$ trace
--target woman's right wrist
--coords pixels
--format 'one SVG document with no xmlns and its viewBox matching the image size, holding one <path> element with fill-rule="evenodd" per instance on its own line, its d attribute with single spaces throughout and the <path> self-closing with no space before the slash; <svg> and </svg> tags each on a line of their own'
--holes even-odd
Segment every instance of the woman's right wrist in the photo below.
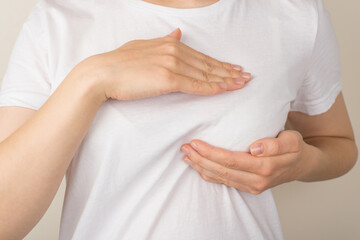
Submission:
<svg viewBox="0 0 360 240">
<path fill-rule="evenodd" d="M 87 58 L 78 64 L 73 70 L 73 75 L 80 83 L 85 89 L 91 99 L 100 105 L 106 101 L 107 99 L 105 90 L 106 88 L 104 79 L 105 71 L 101 64 L 99 59 L 96 55 Z"/>
</svg>

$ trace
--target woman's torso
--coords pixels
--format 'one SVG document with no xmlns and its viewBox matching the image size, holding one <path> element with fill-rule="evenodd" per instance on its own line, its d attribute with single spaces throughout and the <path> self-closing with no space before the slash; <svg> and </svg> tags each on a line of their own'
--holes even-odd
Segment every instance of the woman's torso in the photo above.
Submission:
<svg viewBox="0 0 360 240">
<path fill-rule="evenodd" d="M 217 59 L 244 66 L 244 71 L 252 72 L 253 78 L 243 89 L 210 96 L 175 93 L 148 98 L 128 101 L 109 100 L 101 106 L 85 138 L 77 152 L 67 172 L 67 187 L 61 225 L 60 239 L 202 239 L 206 240 L 231 239 L 282 239 L 281 226 L 270 190 L 254 195 L 223 185 L 207 182 L 193 169 L 183 162 L 183 155 L 179 146 L 196 138 L 218 147 L 239 151 L 247 151 L 251 142 L 264 137 L 275 137 L 284 126 L 290 106 L 290 102 L 294 100 L 307 68 L 316 31 L 315 27 L 316 15 L 312 1 L 266 0 L 222 0 L 208 7 L 196 9 L 171 9 L 135 0 L 68 1 L 41 1 L 39 6 L 44 8 L 47 28 L 49 32 L 50 56 L 50 68 L 52 72 L 52 92 L 57 87 L 75 65 L 88 56 L 112 50 L 131 40 L 138 39 L 147 39 L 164 36 L 179 26 L 183 33 L 182 42 L 197 50 Z"/>
</svg>

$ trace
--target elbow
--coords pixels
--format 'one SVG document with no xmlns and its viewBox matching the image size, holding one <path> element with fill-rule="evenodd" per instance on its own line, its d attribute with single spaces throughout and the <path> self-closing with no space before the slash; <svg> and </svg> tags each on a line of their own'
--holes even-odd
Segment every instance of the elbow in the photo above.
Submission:
<svg viewBox="0 0 360 240">
<path fill-rule="evenodd" d="M 352 145 L 350 149 L 349 158 L 348 160 L 349 164 L 348 171 L 346 172 L 348 172 L 355 166 L 358 159 L 358 147 L 355 141 L 352 141 L 353 144 Z"/>
<path fill-rule="evenodd" d="M 358 158 L 358 147 L 355 141 L 354 142 L 354 157 L 352 158 L 354 158 L 353 162 L 353 166 L 351 167 L 355 166 L 356 163 Z"/>
</svg>

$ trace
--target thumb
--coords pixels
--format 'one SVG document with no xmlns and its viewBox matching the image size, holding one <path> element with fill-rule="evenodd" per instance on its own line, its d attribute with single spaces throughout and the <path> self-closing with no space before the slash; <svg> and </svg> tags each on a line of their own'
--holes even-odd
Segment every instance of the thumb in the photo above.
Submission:
<svg viewBox="0 0 360 240">
<path fill-rule="evenodd" d="M 181 30 L 178 28 L 176 29 L 171 33 L 168 35 L 173 37 L 180 41 L 182 34 Z"/>
<path fill-rule="evenodd" d="M 250 147 L 250 151 L 252 155 L 263 156 L 271 156 L 280 155 L 293 152 L 297 152 L 301 150 L 303 139 L 300 133 L 296 131 L 292 130 L 285 130 L 280 132 L 276 138 L 265 138 L 255 141 Z"/>
</svg>

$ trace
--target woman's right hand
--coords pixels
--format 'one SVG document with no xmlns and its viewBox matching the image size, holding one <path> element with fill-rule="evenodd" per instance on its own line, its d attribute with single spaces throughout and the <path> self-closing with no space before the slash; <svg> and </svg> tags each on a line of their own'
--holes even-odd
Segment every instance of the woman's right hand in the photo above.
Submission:
<svg viewBox="0 0 360 240">
<path fill-rule="evenodd" d="M 105 100 L 110 98 L 120 100 L 127 100 L 150 97 L 173 92 L 179 92 L 208 95 L 220 93 L 224 91 L 240 89 L 249 81 L 251 77 L 250 73 L 242 72 L 242 67 L 228 63 L 219 61 L 195 50 L 180 42 L 181 36 L 181 29 L 177 29 L 167 36 L 148 40 L 133 40 L 112 51 L 92 56 L 87 59 L 96 71 L 100 85 L 103 90 Z"/>
</svg>

